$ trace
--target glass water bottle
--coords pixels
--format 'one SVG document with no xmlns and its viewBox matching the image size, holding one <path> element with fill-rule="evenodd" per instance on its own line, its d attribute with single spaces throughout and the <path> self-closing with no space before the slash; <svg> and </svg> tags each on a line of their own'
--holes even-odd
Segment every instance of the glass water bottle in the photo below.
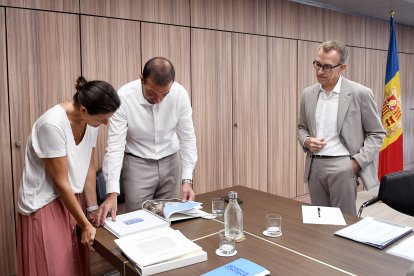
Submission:
<svg viewBox="0 0 414 276">
<path fill-rule="evenodd" d="M 232 237 L 236 240 L 243 238 L 243 213 L 237 201 L 237 192 L 231 191 L 229 193 L 229 202 L 226 208 L 224 213 L 225 235 L 228 237 Z"/>
</svg>

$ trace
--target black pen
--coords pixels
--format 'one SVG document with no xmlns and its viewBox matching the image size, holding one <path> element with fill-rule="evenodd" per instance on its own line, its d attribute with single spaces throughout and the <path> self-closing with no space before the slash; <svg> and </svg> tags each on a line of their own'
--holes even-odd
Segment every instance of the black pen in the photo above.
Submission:
<svg viewBox="0 0 414 276">
<path fill-rule="evenodd" d="M 321 217 L 320 212 L 320 207 L 317 208 L 318 213 L 318 217 Z"/>
</svg>

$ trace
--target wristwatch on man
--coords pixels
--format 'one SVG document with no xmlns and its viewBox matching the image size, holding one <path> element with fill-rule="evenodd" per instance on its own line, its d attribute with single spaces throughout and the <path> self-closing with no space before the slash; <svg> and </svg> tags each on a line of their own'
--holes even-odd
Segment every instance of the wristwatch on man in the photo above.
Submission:
<svg viewBox="0 0 414 276">
<path fill-rule="evenodd" d="M 182 179 L 182 185 L 185 184 L 189 184 L 193 189 L 193 180 L 191 179 Z"/>
</svg>

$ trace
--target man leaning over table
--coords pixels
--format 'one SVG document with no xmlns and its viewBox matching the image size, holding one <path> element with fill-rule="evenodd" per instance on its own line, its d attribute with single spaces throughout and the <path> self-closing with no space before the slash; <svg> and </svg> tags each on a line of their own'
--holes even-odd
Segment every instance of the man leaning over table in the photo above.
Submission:
<svg viewBox="0 0 414 276">
<path fill-rule="evenodd" d="M 313 63 L 318 83 L 304 89 L 301 101 L 298 128 L 298 140 L 303 149 L 307 153 L 304 178 L 308 183 L 312 205 L 339 207 L 345 213 L 356 215 L 356 200 L 358 175 L 360 176 L 366 188 L 368 189 L 378 184 L 377 171 L 374 161 L 382 145 L 385 133 L 380 121 L 372 90 L 360 84 L 347 79 L 341 75 L 345 71 L 348 54 L 347 48 L 340 41 L 326 41 L 320 45 L 316 58 Z"/>
<path fill-rule="evenodd" d="M 175 72 L 173 64 L 167 59 L 160 57 L 156 57 L 149 60 L 145 65 L 140 79 L 128 83 L 119 89 L 118 93 L 121 100 L 121 106 L 111 119 L 108 132 L 108 143 L 103 163 L 103 170 L 106 183 L 107 197 L 98 210 L 99 218 L 98 224 L 103 224 L 109 211 L 114 221 L 117 209 L 117 196 L 120 191 L 120 182 L 123 186 L 127 211 L 139 209 L 145 200 L 156 198 L 163 199 L 180 197 L 180 187 L 182 200 L 194 200 L 195 196 L 192 187 L 192 175 L 197 159 L 196 140 L 192 118 L 192 110 L 188 94 L 185 88 L 175 81 Z"/>
</svg>

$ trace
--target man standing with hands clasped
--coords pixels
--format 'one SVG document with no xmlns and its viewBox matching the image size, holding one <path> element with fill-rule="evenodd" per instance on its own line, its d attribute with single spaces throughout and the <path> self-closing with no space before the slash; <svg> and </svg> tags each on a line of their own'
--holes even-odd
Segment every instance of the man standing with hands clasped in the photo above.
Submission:
<svg viewBox="0 0 414 276">
<path fill-rule="evenodd" d="M 152 198 L 167 199 L 181 197 L 182 200 L 194 200 L 195 196 L 192 187 L 192 175 L 197 159 L 196 140 L 192 118 L 192 110 L 188 94 L 184 87 L 175 81 L 175 72 L 173 64 L 167 59 L 160 57 L 156 57 L 149 60 L 145 65 L 140 79 L 130 82 L 119 89 L 118 93 L 121 100 L 121 105 L 110 121 L 108 135 L 108 144 L 103 163 L 103 170 L 106 181 L 107 198 L 98 210 L 99 220 L 96 224 L 103 224 L 109 211 L 114 221 L 117 209 L 117 196 L 120 191 L 120 182 L 124 188 L 125 200 L 127 211 L 139 209 L 144 201 Z"/>
<path fill-rule="evenodd" d="M 307 153 L 304 178 L 308 183 L 312 205 L 339 207 L 345 213 L 356 215 L 356 204 L 357 182 L 358 176 L 360 176 L 367 190 L 378 184 L 377 171 L 374 161 L 382 145 L 385 134 L 378 113 L 372 90 L 362 85 L 347 79 L 340 74 L 345 70 L 348 57 L 348 50 L 340 41 L 326 41 L 320 45 L 316 58 L 313 63 L 318 83 L 304 89 L 301 101 L 298 128 L 298 139 L 300 144 Z"/>
</svg>

